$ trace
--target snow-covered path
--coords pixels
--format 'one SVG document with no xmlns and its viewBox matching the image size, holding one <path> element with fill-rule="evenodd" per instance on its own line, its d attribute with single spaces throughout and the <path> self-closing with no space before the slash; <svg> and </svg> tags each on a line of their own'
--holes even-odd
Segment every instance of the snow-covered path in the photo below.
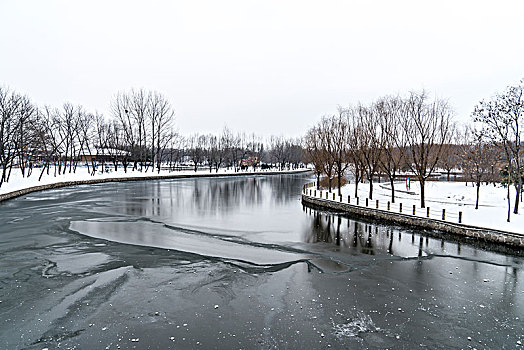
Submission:
<svg viewBox="0 0 524 350">
<path fill-rule="evenodd" d="M 426 207 L 430 207 L 430 217 L 436 219 L 442 219 L 442 208 L 446 213 L 446 221 L 458 223 L 458 213 L 462 211 L 462 223 L 469 225 L 524 234 L 524 217 L 522 213 L 524 205 L 520 203 L 519 214 L 513 214 L 513 207 L 515 195 L 515 190 L 511 187 L 511 218 L 508 224 L 507 219 L 507 189 L 500 186 L 482 185 L 480 191 L 479 209 L 475 210 L 476 188 L 469 183 L 467 187 L 464 182 L 431 181 L 426 183 Z M 412 214 L 414 204 L 416 208 L 416 215 L 426 218 L 426 209 L 420 207 L 420 183 L 412 181 L 408 190 L 404 181 L 395 183 L 395 204 L 391 203 L 391 211 L 399 212 L 399 204 L 402 203 L 403 213 Z M 375 208 L 378 199 L 380 209 L 387 209 L 387 202 L 391 200 L 391 187 L 389 183 L 373 183 L 373 200 L 369 200 L 369 207 Z M 342 187 L 343 201 L 347 202 L 348 194 L 351 198 L 351 203 L 356 204 L 354 183 Z M 359 205 L 365 206 L 365 200 L 369 192 L 369 184 L 365 183 L 358 186 Z M 332 192 L 338 193 L 336 189 Z M 329 199 L 333 198 L 331 193 Z"/>
</svg>

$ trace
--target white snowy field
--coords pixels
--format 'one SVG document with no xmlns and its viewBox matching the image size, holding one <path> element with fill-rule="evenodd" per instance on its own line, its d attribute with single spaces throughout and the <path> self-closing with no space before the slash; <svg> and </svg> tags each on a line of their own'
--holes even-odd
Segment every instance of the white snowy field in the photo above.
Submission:
<svg viewBox="0 0 524 350">
<path fill-rule="evenodd" d="M 0 195 L 27 188 L 44 185 L 64 182 L 118 178 L 162 177 L 171 176 L 205 176 L 210 174 L 209 169 L 202 169 L 197 171 L 191 170 L 177 171 L 161 170 L 160 173 L 151 170 L 151 167 L 148 172 L 142 171 L 133 171 L 128 169 L 127 173 L 120 167 L 116 172 L 109 169 L 109 172 L 97 172 L 94 176 L 90 175 L 86 167 L 78 167 L 75 173 L 69 173 L 69 169 L 66 174 L 54 176 L 53 168 L 50 170 L 50 174 L 44 173 L 40 182 L 39 179 L 41 169 L 35 169 L 29 177 L 22 177 L 21 173 L 19 169 L 13 169 L 10 177 L 9 182 L 4 182 L 0 188 Z M 261 170 L 253 171 L 251 167 L 249 170 L 236 172 L 231 167 L 229 170 L 221 168 L 218 173 L 213 169 L 211 175 L 226 175 L 234 173 L 255 174 L 263 174 L 269 172 L 278 172 L 275 170 Z M 284 170 L 283 173 L 296 172 L 300 172 L 307 169 Z"/>
<path fill-rule="evenodd" d="M 442 209 L 445 209 L 446 215 L 445 221 L 449 222 L 458 223 L 458 213 L 462 211 L 462 224 L 524 234 L 524 203 L 519 203 L 519 214 L 513 214 L 513 208 L 516 192 L 512 186 L 511 191 L 511 214 L 509 224 L 507 220 L 507 189 L 499 185 L 495 187 L 491 184 L 480 186 L 480 193 L 479 208 L 475 210 L 476 188 L 469 183 L 467 187 L 464 182 L 430 181 L 425 184 L 426 207 L 430 207 L 430 218 L 435 219 L 442 219 Z M 395 204 L 391 203 L 391 211 L 399 212 L 399 204 L 402 203 L 402 213 L 412 215 L 414 204 L 416 208 L 416 216 L 426 217 L 428 209 L 420 207 L 420 186 L 418 182 L 412 181 L 409 191 L 406 186 L 405 182 L 395 182 Z M 369 200 L 368 207 L 375 208 L 377 198 L 379 201 L 379 209 L 387 210 L 387 202 L 391 200 L 391 188 L 389 183 L 373 183 L 373 200 Z M 360 183 L 358 189 L 359 205 L 365 206 L 365 198 L 369 196 L 369 183 Z M 348 194 L 351 198 L 351 204 L 357 204 L 354 195 L 354 184 L 348 184 L 342 188 L 343 201 L 347 202 Z M 335 201 L 339 201 L 338 190 L 334 188 L 332 192 L 337 193 Z M 323 197 L 325 200 L 327 191 L 323 191 Z M 327 196 L 332 200 L 332 193 Z"/>
</svg>

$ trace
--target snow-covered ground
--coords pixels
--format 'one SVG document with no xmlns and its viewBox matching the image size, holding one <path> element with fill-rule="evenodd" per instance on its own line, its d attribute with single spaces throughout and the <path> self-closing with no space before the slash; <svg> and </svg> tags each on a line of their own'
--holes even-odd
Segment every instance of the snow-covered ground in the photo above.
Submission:
<svg viewBox="0 0 524 350">
<path fill-rule="evenodd" d="M 426 183 L 425 189 L 426 195 L 426 207 L 430 207 L 430 217 L 434 219 L 442 219 L 442 208 L 446 213 L 446 221 L 458 223 L 458 213 L 462 211 L 462 223 L 470 225 L 524 234 L 524 203 L 519 204 L 519 214 L 513 214 L 513 207 L 516 191 L 511 187 L 511 221 L 507 223 L 507 189 L 501 186 L 485 185 L 480 186 L 480 194 L 479 209 L 475 210 L 476 190 L 469 182 L 467 187 L 464 182 L 431 181 Z M 420 207 L 420 186 L 418 182 L 412 181 L 408 191 L 405 182 L 395 182 L 395 204 L 391 204 L 391 211 L 399 212 L 399 203 L 402 203 L 402 212 L 411 215 L 413 211 L 413 205 L 416 205 L 416 216 L 426 217 L 426 209 Z M 375 200 L 379 200 L 379 209 L 387 210 L 387 202 L 391 200 L 391 189 L 389 183 L 373 183 L 373 200 L 368 202 L 369 207 L 375 208 L 376 204 Z M 343 201 L 347 202 L 348 194 L 351 198 L 351 204 L 357 204 L 354 195 L 354 184 L 349 184 L 342 188 Z M 365 206 L 365 200 L 369 192 L 369 184 L 365 183 L 358 186 L 358 194 L 360 205 Z M 332 194 L 328 194 L 329 199 L 333 199 Z M 326 190 L 322 198 L 326 199 Z M 332 192 L 338 193 L 336 189 Z"/>
<path fill-rule="evenodd" d="M 118 178 L 160 177 L 171 176 L 205 176 L 210 174 L 209 169 L 205 170 L 203 169 L 196 172 L 192 170 L 176 171 L 161 170 L 159 173 L 150 169 L 146 172 L 128 170 L 126 174 L 121 167 L 117 171 L 101 172 L 97 172 L 93 177 L 89 174 L 87 168 L 83 167 L 79 167 L 75 172 L 55 176 L 52 168 L 50 174 L 44 173 L 40 182 L 38 180 L 41 169 L 35 169 L 29 177 L 22 177 L 19 169 L 13 169 L 9 182 L 3 183 L 0 189 L 0 195 L 19 190 L 32 187 L 63 182 L 91 180 L 99 179 Z M 275 170 L 258 170 L 254 173 L 251 167 L 249 170 L 236 172 L 236 173 L 255 174 L 262 174 L 277 171 Z M 229 170 L 221 168 L 217 173 L 221 175 L 227 175 L 235 172 L 231 167 Z M 306 169 L 297 169 L 283 172 L 300 172 Z M 212 176 L 217 174 L 215 170 L 211 172 Z"/>
</svg>

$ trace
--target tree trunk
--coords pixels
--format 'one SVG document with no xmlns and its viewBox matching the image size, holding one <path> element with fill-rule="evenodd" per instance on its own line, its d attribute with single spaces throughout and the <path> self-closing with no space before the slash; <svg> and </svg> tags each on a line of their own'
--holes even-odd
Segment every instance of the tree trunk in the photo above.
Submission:
<svg viewBox="0 0 524 350">
<path fill-rule="evenodd" d="M 425 208 L 425 181 L 423 180 L 419 180 L 421 193 L 421 208 Z"/>
<path fill-rule="evenodd" d="M 46 169 L 46 167 L 49 168 L 49 162 L 47 162 L 44 166 L 40 174 L 38 181 L 40 181 Z"/>
<path fill-rule="evenodd" d="M 507 222 L 510 222 L 511 204 L 510 195 L 510 186 L 508 181 L 507 190 L 507 199 L 508 207 Z"/>
<path fill-rule="evenodd" d="M 342 195 L 341 190 L 341 179 L 342 175 L 340 172 L 337 176 L 338 184 L 338 193 L 340 197 Z"/>
<path fill-rule="evenodd" d="M 7 179 L 6 182 L 9 182 L 10 177 L 13 166 L 13 162 L 12 160 L 9 166 L 9 170 L 7 175 Z"/>
<path fill-rule="evenodd" d="M 391 191 L 392 204 L 393 203 L 395 203 L 395 194 L 394 185 L 394 181 L 393 177 L 390 177 Z"/>
<path fill-rule="evenodd" d="M 368 196 L 372 201 L 373 197 L 373 183 L 372 179 L 367 180 L 369 181 L 369 194 Z"/>
<path fill-rule="evenodd" d="M 0 187 L 1 187 L 5 180 L 6 176 L 6 165 L 3 164 L 2 175 L 0 178 Z"/>
<path fill-rule="evenodd" d="M 516 193 L 514 208 L 513 214 L 518 214 L 518 209 L 520 198 L 521 184 L 519 183 L 515 185 Z M 518 175 L 520 175 L 519 173 Z"/>
<path fill-rule="evenodd" d="M 476 196 L 476 202 L 475 209 L 478 209 L 479 197 L 480 185 L 480 181 L 477 181 Z"/>
<path fill-rule="evenodd" d="M 517 161 L 516 163 L 517 167 L 518 187 L 516 197 L 514 212 L 516 214 L 518 214 L 518 211 L 519 199 L 522 200 L 522 180 L 521 168 L 520 159 L 520 152 L 518 152 Z"/>
</svg>

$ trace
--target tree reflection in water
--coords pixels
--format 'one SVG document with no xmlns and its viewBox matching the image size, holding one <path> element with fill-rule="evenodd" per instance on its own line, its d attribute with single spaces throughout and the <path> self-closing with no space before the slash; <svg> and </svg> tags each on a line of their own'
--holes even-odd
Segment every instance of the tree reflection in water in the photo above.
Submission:
<svg viewBox="0 0 524 350">
<path fill-rule="evenodd" d="M 484 249 L 493 250 L 499 250 L 503 252 L 512 252 L 508 248 L 487 243 L 469 240 L 461 237 L 448 235 L 434 231 L 428 231 L 400 226 L 352 217 L 346 214 L 326 211 L 303 206 L 303 211 L 310 220 L 303 230 L 303 240 L 307 243 L 324 243 L 332 246 L 332 250 L 354 254 L 378 255 L 386 254 L 404 257 L 423 257 L 429 255 L 446 255 L 451 254 L 457 256 L 462 255 L 462 250 L 467 246 L 467 253 L 475 256 Z M 411 239 L 402 240 L 404 234 L 411 235 Z"/>
<path fill-rule="evenodd" d="M 296 198 L 297 190 L 303 181 L 303 176 L 296 176 L 274 176 L 268 177 L 252 176 L 228 178 L 196 178 L 187 180 L 159 181 L 153 184 L 144 182 L 136 182 L 133 187 L 126 187 L 118 195 L 122 203 L 122 210 L 124 214 L 139 216 L 166 216 L 174 211 L 183 210 L 189 212 L 201 212 L 218 215 L 234 211 L 239 207 L 246 208 L 252 208 L 260 206 L 264 202 L 269 202 L 276 206 Z"/>
</svg>

